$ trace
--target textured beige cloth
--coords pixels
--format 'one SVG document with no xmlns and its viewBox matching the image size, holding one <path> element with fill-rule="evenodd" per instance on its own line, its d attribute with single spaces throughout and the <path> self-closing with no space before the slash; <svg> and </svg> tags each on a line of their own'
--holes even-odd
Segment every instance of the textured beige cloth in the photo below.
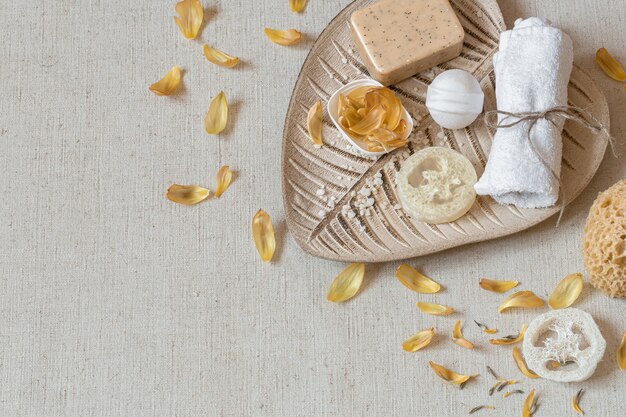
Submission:
<svg viewBox="0 0 626 417">
<path fill-rule="evenodd" d="M 519 415 L 523 396 L 488 398 L 486 391 L 493 381 L 483 370 L 487 363 L 504 376 L 519 378 L 508 348 L 492 348 L 470 321 L 474 319 L 499 327 L 502 335 L 514 332 L 536 313 L 518 311 L 498 317 L 495 309 L 501 297 L 480 292 L 476 283 L 481 276 L 518 279 L 544 297 L 561 276 L 582 269 L 579 241 L 586 213 L 596 193 L 626 176 L 624 163 L 608 157 L 587 191 L 568 210 L 558 230 L 551 221 L 516 236 L 417 259 L 410 263 L 444 284 L 447 290 L 437 296 L 416 296 L 393 279 L 394 264 L 368 266 L 367 282 L 358 298 L 341 306 L 325 302 L 326 288 L 343 265 L 312 258 L 302 253 L 285 233 L 280 186 L 280 146 L 283 121 L 294 81 L 313 39 L 348 0 L 312 0 L 304 15 L 290 14 L 286 0 L 205 1 L 209 18 L 200 41 L 185 41 L 172 21 L 175 1 L 55 0 L 5 3 L 0 18 L 0 182 L 3 193 L 0 218 L 0 417 L 167 417 L 460 416 L 478 404 L 495 404 L 498 416 Z M 576 46 L 576 62 L 591 73 L 608 96 L 612 114 L 612 133 L 620 140 L 624 138 L 626 96 L 620 84 L 606 78 L 593 63 L 594 50 L 604 45 L 626 63 L 623 30 L 626 12 L 620 0 L 514 0 L 500 3 L 509 25 L 517 16 L 545 15 L 571 34 Z M 582 406 L 592 416 L 623 414 L 626 373 L 617 371 L 613 354 L 624 329 L 625 304 L 587 289 L 577 305 L 595 315 L 608 341 L 606 358 L 591 381 L 571 386 L 524 380 L 519 389 L 539 388 L 542 404 L 537 416 L 572 416 L 568 400 L 581 386 L 587 389 Z M 213 187 L 219 165 L 228 164 L 241 173 L 223 198 L 190 208 L 172 204 L 162 196 L 171 183 L 197 183 Z M 273 216 L 281 239 L 275 264 L 261 264 L 250 241 L 250 218 L 261 206 Z M 201 123 L 212 98 L 223 88 L 232 104 L 232 121 L 224 137 L 208 137 Z M 441 384 L 426 366 L 430 359 L 462 372 L 483 374 L 463 391 Z M 185 68 L 184 90 L 173 98 L 155 97 L 146 88 L 175 65 Z M 283 48 L 268 43 L 261 32 L 264 26 L 303 29 L 309 40 L 297 48 Z M 206 63 L 201 48 L 203 41 L 243 58 L 245 64 L 232 71 Z M 401 342 L 415 331 L 434 325 L 440 335 L 429 349 L 412 355 L 401 351 Z M 417 300 L 444 302 L 460 310 L 457 316 L 435 319 L 421 315 L 414 306 Z M 482 346 L 473 353 L 459 349 L 448 340 L 456 318 L 464 319 L 466 337 Z"/>
</svg>

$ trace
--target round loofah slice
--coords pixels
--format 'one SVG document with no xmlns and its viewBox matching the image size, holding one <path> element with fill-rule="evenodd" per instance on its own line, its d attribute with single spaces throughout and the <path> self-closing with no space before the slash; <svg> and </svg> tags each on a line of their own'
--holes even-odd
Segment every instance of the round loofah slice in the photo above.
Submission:
<svg viewBox="0 0 626 417">
<path fill-rule="evenodd" d="M 591 284 L 611 297 L 626 297 L 626 180 L 619 182 L 599 195 L 592 206 L 584 229 L 583 246 L 583 253 L 585 265 Z"/>
<path fill-rule="evenodd" d="M 597 365 L 602 358 L 606 348 L 606 342 L 591 315 L 581 310 L 573 308 L 554 310 L 537 317 L 532 321 L 525 334 L 523 345 L 524 357 L 529 368 L 543 378 L 560 382 L 577 382 L 586 380 L 595 372 Z"/>
<path fill-rule="evenodd" d="M 474 203 L 476 196 L 474 185 L 477 181 L 477 174 L 471 162 L 462 154 L 448 148 L 440 147 L 432 147 L 421 150 L 407 159 L 402 165 L 397 177 L 397 186 L 398 196 L 405 211 L 414 218 L 427 223 L 438 224 L 454 221 L 468 212 Z"/>
</svg>

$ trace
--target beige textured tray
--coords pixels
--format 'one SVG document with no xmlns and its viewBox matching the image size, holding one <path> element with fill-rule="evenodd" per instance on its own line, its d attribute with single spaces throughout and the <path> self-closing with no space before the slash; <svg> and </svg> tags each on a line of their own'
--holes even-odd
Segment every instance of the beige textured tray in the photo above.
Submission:
<svg viewBox="0 0 626 417">
<path fill-rule="evenodd" d="M 425 146 L 440 145 L 460 151 L 470 159 L 480 176 L 484 169 L 494 132 L 485 126 L 480 117 L 470 128 L 454 131 L 441 129 L 428 117 L 424 104 L 427 86 L 437 74 L 446 69 L 459 68 L 472 72 L 479 80 L 485 93 L 485 110 L 495 109 L 494 79 L 492 56 L 497 49 L 499 33 L 506 28 L 499 8 L 495 0 L 450 0 L 466 31 L 466 39 L 461 56 L 426 73 L 418 75 L 393 87 L 415 120 L 414 140 L 407 149 L 397 150 L 374 161 L 346 149 L 347 144 L 325 114 L 324 137 L 325 145 L 321 150 L 313 147 L 306 130 L 307 110 L 319 99 L 324 105 L 332 93 L 347 82 L 368 77 L 367 71 L 361 62 L 348 30 L 347 21 L 353 11 L 374 1 L 357 0 L 341 12 L 322 33 L 307 58 L 295 86 L 285 124 L 282 154 L 283 194 L 288 228 L 302 249 L 315 256 L 336 260 L 374 262 L 395 260 L 419 256 L 466 244 L 509 235 L 533 226 L 558 212 L 558 208 L 531 210 L 499 205 L 489 198 L 480 197 L 467 215 L 455 222 L 442 225 L 430 225 L 416 221 L 394 207 L 398 202 L 395 192 L 395 179 L 402 160 Z M 562 170 L 563 193 L 568 203 L 580 194 L 597 170 L 606 149 L 606 141 L 568 121 L 563 132 L 564 148 Z M 588 109 L 608 126 L 609 116 L 606 99 L 586 73 L 575 66 L 569 86 L 570 104 Z M 374 179 L 376 173 L 382 174 L 383 184 L 372 189 L 376 203 L 369 214 L 350 218 L 342 213 L 342 206 L 354 203 L 352 195 Z M 328 208 L 327 198 L 335 197 L 335 209 Z M 320 197 L 315 192 L 325 186 L 325 195 Z"/>
</svg>

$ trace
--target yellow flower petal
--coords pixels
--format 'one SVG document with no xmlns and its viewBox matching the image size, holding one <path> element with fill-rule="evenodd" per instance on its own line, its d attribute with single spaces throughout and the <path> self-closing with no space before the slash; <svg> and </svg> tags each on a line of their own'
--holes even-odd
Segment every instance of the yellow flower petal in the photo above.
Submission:
<svg viewBox="0 0 626 417">
<path fill-rule="evenodd" d="M 365 100 L 366 94 L 376 88 L 371 86 L 363 86 L 355 89 L 351 91 L 346 95 L 352 105 L 356 108 L 363 108 L 366 104 Z"/>
<path fill-rule="evenodd" d="M 438 283 L 425 276 L 407 264 L 401 264 L 398 268 L 395 274 L 397 278 L 406 288 L 419 293 L 426 293 L 430 294 L 440 292 L 441 287 Z"/>
<path fill-rule="evenodd" d="M 225 94 L 221 91 L 216 98 L 211 103 L 205 119 L 205 129 L 208 134 L 219 134 L 225 129 L 228 118 L 228 106 Z"/>
<path fill-rule="evenodd" d="M 217 184 L 215 192 L 215 196 L 219 198 L 227 189 L 229 187 L 232 180 L 232 172 L 228 166 L 222 166 L 219 170 L 217 174 Z"/>
<path fill-rule="evenodd" d="M 515 394 L 523 394 L 524 392 L 525 391 L 521 390 L 517 389 L 519 390 L 515 390 L 507 392 L 503 394 L 503 398 L 507 398 L 512 395 Z"/>
<path fill-rule="evenodd" d="M 433 338 L 435 333 L 434 328 L 430 328 L 419 332 L 412 336 L 403 343 L 402 347 L 404 351 L 411 352 L 415 352 L 425 347 L 430 344 Z"/>
<path fill-rule="evenodd" d="M 438 376 L 447 382 L 452 384 L 457 385 L 463 384 L 473 377 L 472 375 L 461 375 L 454 372 L 442 366 L 431 361 L 429 361 L 429 365 L 433 370 L 436 374 Z"/>
<path fill-rule="evenodd" d="M 180 84 L 182 75 L 181 70 L 178 66 L 174 66 L 163 78 L 149 87 L 149 90 L 156 94 L 160 96 L 168 96 L 178 89 Z"/>
<path fill-rule="evenodd" d="M 596 61 L 600 67 L 607 75 L 615 80 L 623 82 L 626 81 L 626 72 L 620 63 L 604 48 L 600 48 L 596 54 Z"/>
<path fill-rule="evenodd" d="M 529 378 L 535 379 L 539 378 L 539 376 L 527 367 L 527 365 L 522 355 L 517 346 L 514 346 L 512 352 L 512 354 L 518 368 L 522 374 Z"/>
<path fill-rule="evenodd" d="M 254 217 L 252 221 L 252 229 L 253 239 L 257 250 L 261 258 L 265 262 L 270 262 L 274 254 L 276 246 L 275 234 L 271 218 L 265 211 L 259 210 Z"/>
<path fill-rule="evenodd" d="M 545 301 L 536 296 L 533 292 L 529 291 L 519 291 L 506 298 L 498 308 L 498 312 L 501 313 L 511 308 L 532 308 L 541 307 L 545 305 Z"/>
<path fill-rule="evenodd" d="M 197 36 L 203 21 L 203 15 L 204 13 L 202 5 L 199 0 L 183 0 L 176 4 L 176 11 L 179 16 L 174 18 L 175 22 L 179 28 L 184 37 L 188 39 L 195 39 Z"/>
<path fill-rule="evenodd" d="M 581 399 L 584 392 L 584 389 L 580 389 L 577 393 L 572 399 L 572 406 L 576 413 L 581 415 L 585 414 L 583 410 L 581 409 L 579 404 Z"/>
<path fill-rule="evenodd" d="M 458 345 L 464 348 L 468 349 L 472 349 L 475 347 L 472 343 L 465 339 L 462 333 L 461 326 L 461 322 L 462 321 L 458 320 L 455 325 L 453 332 L 453 342 Z"/>
<path fill-rule="evenodd" d="M 350 130 L 354 133 L 358 135 L 368 135 L 376 129 L 381 127 L 386 117 L 387 112 L 383 106 L 379 105 L 375 107 L 360 120 L 355 124 L 350 126 Z"/>
<path fill-rule="evenodd" d="M 386 119 L 384 121 L 386 129 L 392 130 L 392 131 L 396 129 L 402 119 L 403 107 L 401 102 L 389 88 L 384 87 L 382 88 L 378 88 L 368 91 L 365 96 L 365 100 L 367 109 L 372 109 L 377 105 L 383 106 L 387 111 Z"/>
<path fill-rule="evenodd" d="M 322 131 L 323 113 L 321 101 L 317 101 L 311 108 L 308 113 L 307 120 L 307 124 L 309 136 L 315 145 L 322 146 L 323 144 Z"/>
<path fill-rule="evenodd" d="M 169 200 L 179 204 L 188 205 L 194 205 L 199 203 L 209 197 L 210 193 L 208 189 L 195 185 L 184 185 L 173 184 L 167 191 L 166 196 Z"/>
<path fill-rule="evenodd" d="M 490 328 L 484 324 L 474 320 L 475 324 L 485 333 L 489 334 L 493 334 L 497 333 L 497 329 L 495 328 Z"/>
<path fill-rule="evenodd" d="M 495 410 L 496 408 L 495 406 L 487 405 L 482 405 L 475 407 L 471 410 L 470 410 L 468 414 L 471 415 L 479 411 L 484 410 Z"/>
<path fill-rule="evenodd" d="M 423 312 L 427 314 L 445 316 L 452 314 L 455 310 L 451 308 L 443 305 L 421 302 L 418 302 L 417 305 L 419 309 Z"/>
<path fill-rule="evenodd" d="M 294 29 L 284 30 L 278 30 L 269 28 L 265 28 L 264 31 L 266 36 L 274 43 L 279 45 L 286 46 L 292 45 L 298 43 L 301 39 L 301 33 Z"/>
<path fill-rule="evenodd" d="M 519 285 L 519 281 L 504 281 L 492 280 L 484 278 L 480 280 L 479 284 L 482 289 L 498 293 L 502 293 L 506 292 Z"/>
<path fill-rule="evenodd" d="M 355 140 L 365 142 L 369 151 L 374 152 L 390 151 L 407 145 L 409 139 L 402 139 L 407 134 L 408 124 L 403 118 L 404 108 L 401 101 L 397 98 L 391 90 L 385 87 L 377 87 L 368 86 L 355 88 L 346 95 L 340 95 L 338 102 L 339 123 L 346 134 Z"/>
<path fill-rule="evenodd" d="M 533 414 L 536 409 L 536 404 L 537 404 L 535 396 L 535 389 L 533 389 L 528 396 L 524 402 L 523 407 L 522 413 L 522 417 L 532 417 Z"/>
<path fill-rule="evenodd" d="M 556 309 L 563 309 L 571 306 L 577 299 L 581 293 L 583 288 L 583 276 L 579 273 L 568 275 L 568 276 L 561 280 L 551 295 L 548 301 L 551 308 Z"/>
<path fill-rule="evenodd" d="M 307 3 L 307 0 L 289 0 L 289 6 L 292 12 L 297 13 L 299 13 L 303 11 Z"/>
<path fill-rule="evenodd" d="M 621 343 L 616 355 L 618 364 L 621 370 L 626 370 L 626 332 L 625 332 L 622 339 Z"/>
<path fill-rule="evenodd" d="M 239 62 L 239 58 L 229 55 L 223 52 L 208 45 L 204 45 L 204 54 L 207 60 L 216 65 L 227 68 L 232 68 L 236 66 Z"/>
<path fill-rule="evenodd" d="M 517 343 L 523 340 L 527 326 L 525 323 L 517 335 L 510 335 L 503 338 L 497 339 L 489 339 L 490 344 L 497 345 L 509 345 Z"/>
<path fill-rule="evenodd" d="M 329 289 L 327 296 L 328 301 L 335 302 L 343 302 L 348 300 L 355 296 L 362 284 L 365 272 L 365 263 L 353 263 L 344 269 L 334 280 Z"/>
</svg>

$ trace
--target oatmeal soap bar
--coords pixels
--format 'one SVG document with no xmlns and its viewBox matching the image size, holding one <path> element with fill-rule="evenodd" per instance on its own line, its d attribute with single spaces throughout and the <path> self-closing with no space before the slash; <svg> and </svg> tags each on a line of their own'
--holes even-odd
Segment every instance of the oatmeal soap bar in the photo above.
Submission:
<svg viewBox="0 0 626 417">
<path fill-rule="evenodd" d="M 456 57 L 461 53 L 464 37 L 464 31 L 448 0 L 382 0 L 351 14 L 350 26 L 353 37 L 362 58 L 372 77 L 384 85 L 391 85 Z"/>
</svg>

